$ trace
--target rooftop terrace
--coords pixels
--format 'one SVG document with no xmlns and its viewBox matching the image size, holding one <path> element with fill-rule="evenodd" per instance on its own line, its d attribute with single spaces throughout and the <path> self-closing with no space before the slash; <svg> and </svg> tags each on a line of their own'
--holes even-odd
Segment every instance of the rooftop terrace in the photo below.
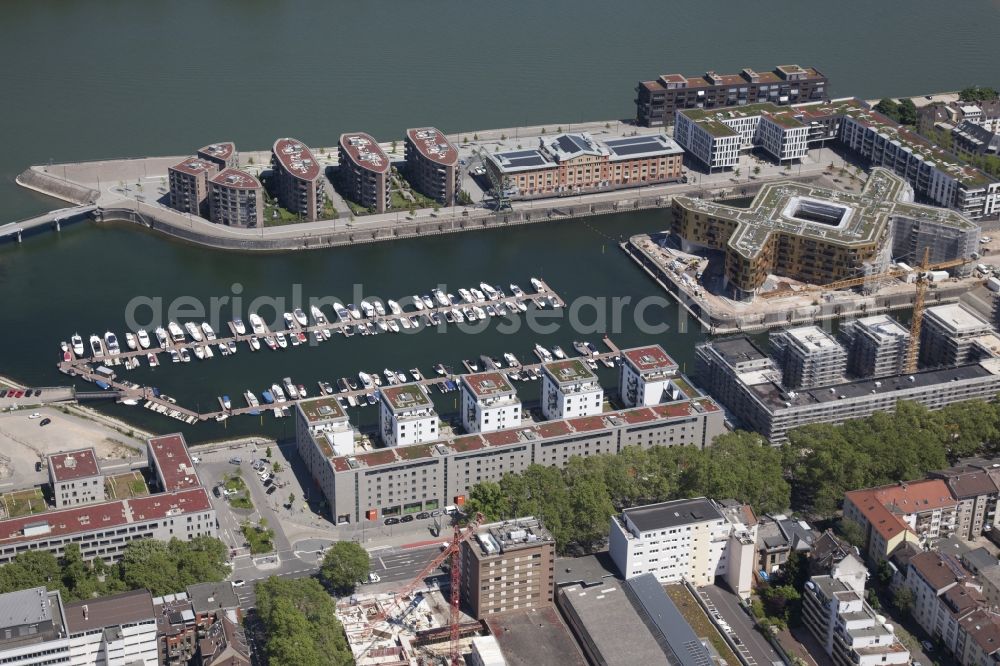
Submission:
<svg viewBox="0 0 1000 666">
<path fill-rule="evenodd" d="M 425 127 L 422 128 L 407 129 L 407 136 L 419 152 L 425 157 L 437 163 L 448 166 L 458 164 L 458 152 L 454 145 L 450 142 L 444 134 L 434 127 Z"/>
<path fill-rule="evenodd" d="M 64 482 L 96 476 L 101 473 L 95 451 L 92 448 L 78 450 L 48 455 L 48 461 L 52 477 L 57 482 Z"/>
<path fill-rule="evenodd" d="M 312 152 L 304 143 L 292 138 L 281 138 L 274 142 L 272 150 L 273 154 L 285 171 L 298 178 L 305 181 L 312 181 L 319 177 L 321 169 Z"/>
<path fill-rule="evenodd" d="M 341 134 L 339 144 L 340 150 L 345 152 L 355 164 L 362 168 L 375 173 L 385 173 L 389 170 L 390 162 L 388 157 L 374 138 L 363 132 Z"/>
<path fill-rule="evenodd" d="M 463 375 L 463 384 L 477 397 L 483 399 L 511 394 L 514 394 L 514 389 L 503 373 L 499 372 L 485 372 L 473 374 Z"/>
<path fill-rule="evenodd" d="M 583 361 L 575 358 L 546 363 L 542 366 L 547 375 L 560 386 L 562 386 L 584 382 L 589 382 L 598 380 L 595 374 Z"/>
<path fill-rule="evenodd" d="M 385 387 L 381 388 L 381 395 L 394 412 L 416 409 L 429 408 L 433 406 L 432 402 L 420 385 L 416 384 L 401 385 Z"/>
<path fill-rule="evenodd" d="M 298 402 L 298 406 L 307 421 L 310 425 L 322 421 L 327 421 L 335 419 L 346 419 L 347 415 L 344 411 L 342 406 L 336 396 L 322 396 Z"/>
</svg>

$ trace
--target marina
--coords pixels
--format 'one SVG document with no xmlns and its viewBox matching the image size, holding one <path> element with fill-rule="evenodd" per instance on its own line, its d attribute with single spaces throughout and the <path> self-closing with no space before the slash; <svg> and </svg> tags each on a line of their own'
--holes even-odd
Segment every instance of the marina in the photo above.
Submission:
<svg viewBox="0 0 1000 666">
<path fill-rule="evenodd" d="M 154 331 L 159 348 L 152 347 L 147 330 L 126 333 L 129 349 L 121 350 L 114 332 L 90 336 L 90 355 L 86 355 L 80 335 L 74 332 L 70 343 L 61 342 L 62 358 L 57 368 L 66 375 L 93 383 L 104 391 L 115 391 L 121 404 L 137 405 L 189 424 L 210 420 L 223 421 L 231 416 L 271 411 L 277 419 L 287 415 L 288 408 L 311 394 L 307 387 L 286 376 L 257 395 L 249 388 L 241 393 L 247 406 L 236 406 L 228 394 L 217 397 L 221 410 L 205 413 L 180 406 L 175 398 L 162 394 L 156 387 L 142 385 L 119 378 L 114 366 L 130 370 L 138 367 L 144 357 L 151 368 L 160 366 L 159 353 L 166 353 L 173 363 L 189 363 L 193 357 L 201 361 L 238 353 L 237 343 L 245 343 L 252 352 L 261 349 L 261 339 L 272 350 L 307 344 L 328 341 L 335 331 L 346 337 L 442 326 L 446 324 L 516 316 L 528 311 L 529 304 L 538 310 L 563 308 L 566 302 L 544 281 L 531 277 L 531 294 L 512 283 L 507 290 L 480 282 L 479 288 L 459 289 L 459 298 L 436 288 L 427 295 L 386 301 L 371 298 L 361 301 L 361 311 L 354 304 L 334 306 L 334 319 L 328 318 L 317 305 L 310 305 L 311 321 L 300 307 L 284 314 L 285 330 L 271 330 L 257 313 L 250 313 L 251 332 L 239 317 L 227 322 L 231 335 L 220 338 L 208 322 L 171 323 Z M 358 384 L 345 377 L 337 381 L 338 392 L 328 381 L 318 381 L 319 394 L 338 395 L 345 406 L 367 406 L 376 404 L 378 387 L 412 382 L 447 393 L 458 389 L 457 375 L 439 362 L 434 368 L 434 376 L 426 378 L 417 367 L 408 371 L 384 369 L 382 373 L 358 372 Z M 508 351 L 506 369 L 512 381 L 536 380 L 541 376 L 536 366 L 524 366 Z M 463 362 L 468 372 L 503 368 L 501 360 L 483 356 L 479 362 Z M 599 360 L 611 368 L 618 349 L 606 339 L 610 351 L 587 359 L 594 368 Z"/>
</svg>

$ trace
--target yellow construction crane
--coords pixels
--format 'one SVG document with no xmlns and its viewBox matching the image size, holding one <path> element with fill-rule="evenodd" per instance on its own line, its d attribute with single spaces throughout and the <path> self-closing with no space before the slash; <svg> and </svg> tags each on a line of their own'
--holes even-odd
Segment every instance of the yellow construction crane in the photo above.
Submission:
<svg viewBox="0 0 1000 666">
<path fill-rule="evenodd" d="M 821 285 L 810 285 L 802 289 L 792 291 L 782 290 L 775 290 L 759 294 L 759 298 L 766 299 L 808 294 L 819 291 L 830 291 L 860 286 L 872 280 L 878 280 L 902 277 L 912 271 L 907 269 L 894 268 L 884 272 L 841 280 Z M 955 259 L 928 265 L 929 248 L 925 248 L 924 261 L 920 268 L 923 272 L 953 268 L 975 260 L 970 258 Z"/>
<path fill-rule="evenodd" d="M 910 330 L 910 338 L 907 349 L 904 370 L 908 374 L 916 372 L 919 349 L 919 341 L 924 311 L 926 293 L 929 281 L 929 248 L 925 248 L 921 269 L 916 279 L 916 292 Z"/>
</svg>

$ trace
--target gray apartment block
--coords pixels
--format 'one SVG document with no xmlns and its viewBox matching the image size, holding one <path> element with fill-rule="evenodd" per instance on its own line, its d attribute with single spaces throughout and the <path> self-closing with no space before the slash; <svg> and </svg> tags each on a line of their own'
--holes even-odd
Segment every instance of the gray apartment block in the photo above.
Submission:
<svg viewBox="0 0 1000 666">
<path fill-rule="evenodd" d="M 977 360 L 978 350 L 976 339 L 992 332 L 991 325 L 970 310 L 957 303 L 926 308 L 920 338 L 920 359 L 922 364 L 929 366 L 964 364 Z"/>
<path fill-rule="evenodd" d="M 826 333 L 816 326 L 805 326 L 782 330 L 773 334 L 770 338 L 775 357 L 781 367 L 785 386 L 791 389 L 811 388 L 836 383 L 842 380 L 845 373 L 847 362 L 847 353 L 834 337 Z"/>
<path fill-rule="evenodd" d="M 904 370 L 907 350 L 910 337 L 909 331 L 895 320 L 886 315 L 877 315 L 848 322 L 840 328 L 840 335 L 844 346 L 848 353 L 848 373 L 857 378 L 890 376 L 901 374 Z"/>
<path fill-rule="evenodd" d="M 426 443 L 362 451 L 339 456 L 299 405 L 296 410 L 297 447 L 313 478 L 326 499 L 332 519 L 339 524 L 403 515 L 463 503 L 471 487 L 481 481 L 497 481 L 505 474 L 520 472 L 532 464 L 563 467 L 571 457 L 620 452 L 625 446 L 709 446 L 714 437 L 724 432 L 722 408 L 709 398 L 693 396 L 678 401 L 587 416 L 535 423 L 498 431 L 453 436 Z"/>
<path fill-rule="evenodd" d="M 701 344 L 696 349 L 701 384 L 739 419 L 742 426 L 760 433 L 776 445 L 784 442 L 790 429 L 814 423 L 841 423 L 847 420 L 869 416 L 877 412 L 893 412 L 899 399 L 915 401 L 933 410 L 957 402 L 975 399 L 992 399 L 1000 389 L 1000 359 L 990 358 L 974 363 L 921 371 L 913 374 L 842 382 L 808 389 L 790 390 L 782 385 L 773 365 L 768 367 L 763 359 L 755 359 L 755 366 L 747 368 L 739 363 L 741 355 L 732 350 L 760 350 L 746 337 Z"/>
</svg>

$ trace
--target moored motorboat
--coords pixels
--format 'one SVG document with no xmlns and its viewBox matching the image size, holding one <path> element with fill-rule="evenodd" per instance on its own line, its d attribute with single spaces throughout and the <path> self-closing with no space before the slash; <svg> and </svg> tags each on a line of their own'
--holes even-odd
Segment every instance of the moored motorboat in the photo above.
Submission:
<svg viewBox="0 0 1000 666">
<path fill-rule="evenodd" d="M 213 341 L 217 338 L 214 330 L 211 325 L 207 322 L 202 322 L 201 327 L 203 332 L 206 340 Z"/>
<path fill-rule="evenodd" d="M 402 310 L 399 304 L 394 300 L 388 299 L 387 303 L 389 310 L 392 314 L 397 315 L 402 314 Z"/>
<path fill-rule="evenodd" d="M 104 340 L 107 353 L 110 355 L 115 355 L 120 354 L 120 347 L 116 336 L 112 331 L 107 331 L 104 336 Z"/>
<path fill-rule="evenodd" d="M 126 344 L 130 350 L 137 350 L 138 346 L 138 341 L 134 333 L 130 332 L 126 332 Z"/>
<path fill-rule="evenodd" d="M 422 310 L 426 307 L 422 299 L 419 295 L 414 295 L 410 298 L 412 298 L 413 304 L 416 310 Z"/>
<path fill-rule="evenodd" d="M 250 317 L 251 330 L 255 333 L 253 334 L 260 336 L 266 334 L 267 329 L 260 316 L 253 312 Z"/>
<path fill-rule="evenodd" d="M 520 297 L 524 296 L 524 292 L 517 284 L 511 283 L 509 286 L 512 294 L 516 297 Z"/>
<path fill-rule="evenodd" d="M 432 309 L 436 306 L 429 294 L 425 294 L 421 296 L 421 301 L 427 309 Z"/>
<path fill-rule="evenodd" d="M 372 303 L 375 310 L 376 315 L 381 316 L 386 316 L 386 311 L 384 304 L 379 300 L 375 299 Z"/>
<path fill-rule="evenodd" d="M 328 324 L 328 320 L 318 306 L 314 305 L 310 305 L 310 312 L 316 324 L 320 326 L 324 326 Z"/>
<path fill-rule="evenodd" d="M 556 345 L 552 347 L 552 352 L 553 356 L 557 359 L 565 359 L 566 355 L 560 346 Z"/>
<path fill-rule="evenodd" d="M 151 342 L 148 334 L 145 329 L 139 329 L 136 335 L 137 341 L 139 345 L 142 349 L 149 349 Z"/>
<path fill-rule="evenodd" d="M 285 377 L 282 381 L 287 394 L 290 399 L 294 400 L 299 398 L 299 393 L 296 386 L 289 377 Z"/>
<path fill-rule="evenodd" d="M 352 303 L 347 305 L 347 310 L 351 318 L 357 320 L 362 318 L 362 314 L 358 308 L 355 304 Z"/>
<path fill-rule="evenodd" d="M 237 317 L 232 320 L 233 328 L 237 335 L 246 335 L 246 328 L 244 323 L 241 318 Z"/>
<path fill-rule="evenodd" d="M 534 352 L 538 357 L 544 364 L 553 360 L 552 355 L 549 350 L 539 344 L 535 343 Z"/>
<path fill-rule="evenodd" d="M 175 322 L 168 322 L 168 330 L 171 340 L 176 343 L 183 343 L 185 340 L 185 335 L 181 327 Z"/>
<path fill-rule="evenodd" d="M 157 355 L 151 352 L 147 354 L 147 360 L 150 367 L 153 368 L 158 367 L 159 363 Z"/>
<path fill-rule="evenodd" d="M 154 332 L 159 346 L 164 349 L 168 346 L 169 340 L 169 336 L 166 330 L 161 327 L 157 327 Z"/>
<path fill-rule="evenodd" d="M 278 384 L 272 384 L 271 389 L 272 394 L 275 402 L 281 403 L 286 402 L 286 398 L 284 393 L 281 388 Z"/>
<path fill-rule="evenodd" d="M 204 336 L 202 331 L 200 327 L 196 324 L 192 322 L 186 322 L 184 326 L 186 330 L 193 340 L 197 342 L 200 342 L 204 340 Z"/>
<path fill-rule="evenodd" d="M 78 333 L 74 333 L 71 339 L 71 344 L 73 353 L 78 357 L 83 356 L 84 352 L 84 345 L 82 337 Z"/>
<path fill-rule="evenodd" d="M 305 327 L 309 325 L 308 319 L 304 311 L 300 308 L 295 308 L 293 311 L 293 315 L 295 320 L 300 326 Z"/>
<path fill-rule="evenodd" d="M 244 395 L 245 399 L 249 407 L 259 407 L 259 401 L 253 392 L 249 390 L 245 390 Z"/>
</svg>

